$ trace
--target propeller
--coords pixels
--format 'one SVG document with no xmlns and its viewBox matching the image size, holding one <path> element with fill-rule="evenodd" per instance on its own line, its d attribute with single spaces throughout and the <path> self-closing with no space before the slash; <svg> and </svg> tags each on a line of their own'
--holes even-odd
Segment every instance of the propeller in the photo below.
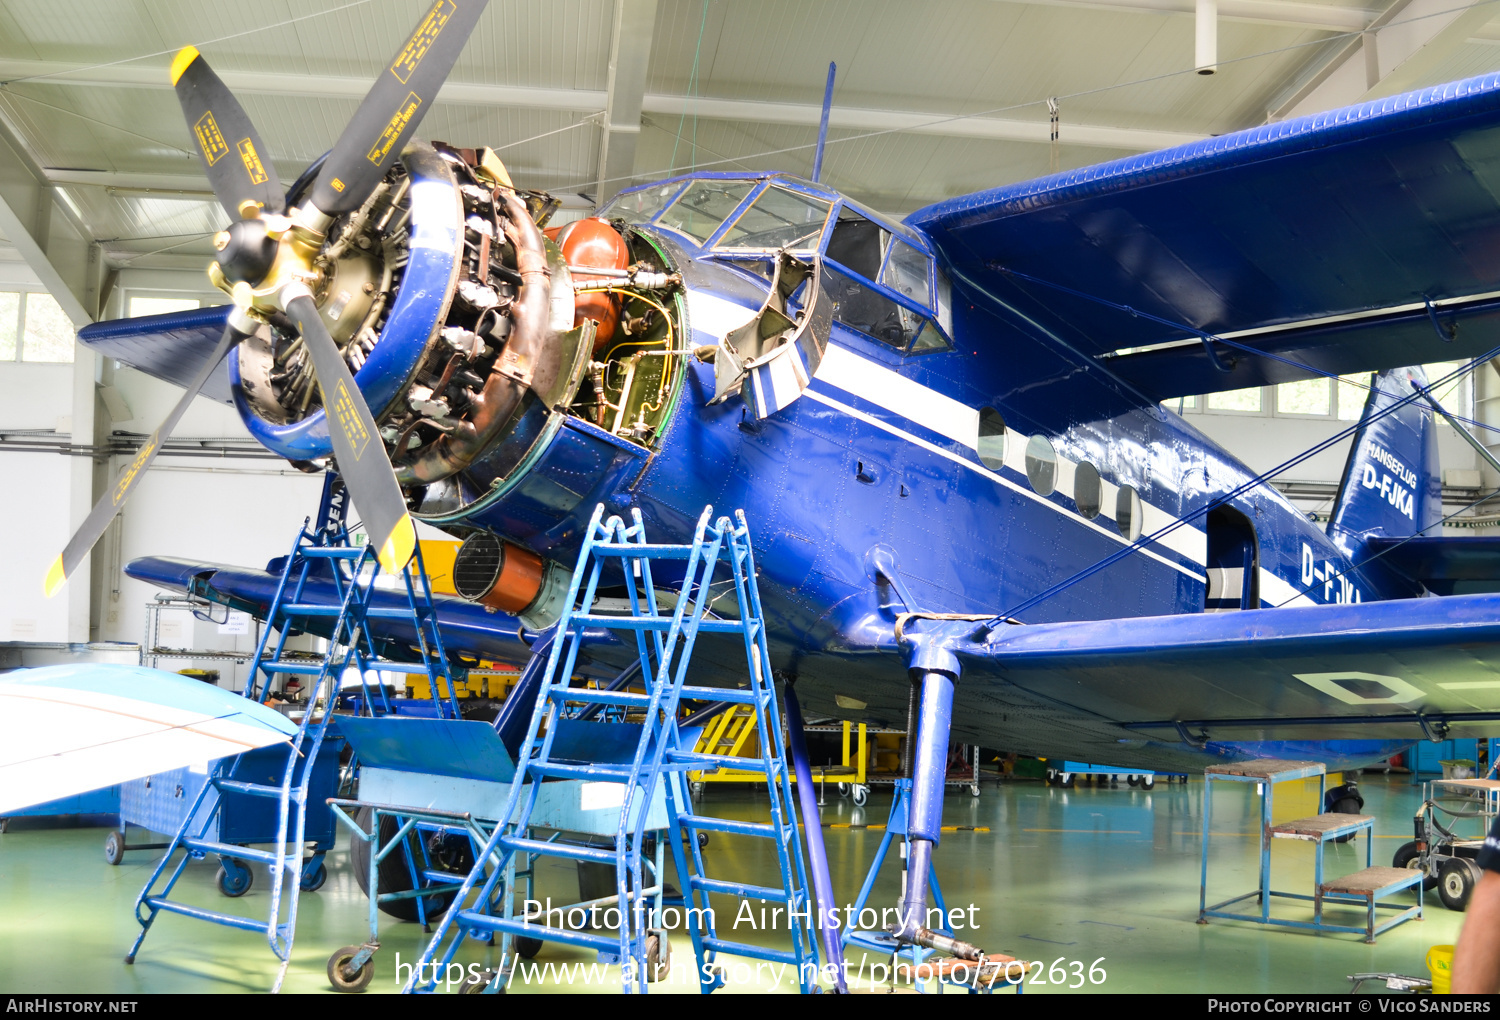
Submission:
<svg viewBox="0 0 1500 1020">
<path fill-rule="evenodd" d="M 383 568 L 393 574 L 403 569 L 415 551 L 415 530 L 372 415 L 338 347 L 323 324 L 308 285 L 318 274 L 312 263 L 326 239 L 324 232 L 337 216 L 358 209 L 374 191 L 433 102 L 489 0 L 436 0 L 367 94 L 324 163 L 306 201 L 283 216 L 283 187 L 248 114 L 193 46 L 179 51 L 171 66 L 171 79 L 214 193 L 231 218 L 231 227 L 215 237 L 219 283 L 232 294 L 235 306 L 220 341 L 174 409 L 146 443 L 112 489 L 95 506 L 49 570 L 44 587 L 49 597 L 58 591 L 94 545 L 142 477 L 191 402 L 232 346 L 249 336 L 270 313 L 284 311 L 294 323 L 312 360 L 338 466 Z"/>
</svg>

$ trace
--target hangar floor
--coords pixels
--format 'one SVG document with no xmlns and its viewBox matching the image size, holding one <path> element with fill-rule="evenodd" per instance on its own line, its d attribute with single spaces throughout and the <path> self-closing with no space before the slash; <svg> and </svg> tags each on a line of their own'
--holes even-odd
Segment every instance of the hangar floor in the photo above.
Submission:
<svg viewBox="0 0 1500 1020">
<path fill-rule="evenodd" d="M 1427 947 L 1456 940 L 1462 919 L 1429 894 L 1425 921 L 1401 925 L 1368 947 L 1355 935 L 1319 934 L 1230 922 L 1196 925 L 1202 783 L 1159 784 L 1149 793 L 1127 787 L 1050 789 L 1038 781 L 1016 780 L 985 787 L 981 799 L 950 792 L 945 823 L 991 830 L 946 833 L 935 860 L 950 907 L 974 907 L 979 931 L 969 936 L 989 950 L 1051 963 L 1079 961 L 1084 975 L 1097 960 L 1107 978 L 1080 990 L 1215 992 L 1340 992 L 1349 989 L 1344 975 L 1378 970 L 1423 975 Z M 155 926 L 134 967 L 120 962 L 136 930 L 130 909 L 157 852 L 139 851 L 114 868 L 102 861 L 103 828 L 67 828 L 43 821 L 16 820 L 0 839 L 0 990 L 34 992 L 264 991 L 274 978 L 273 958 L 261 938 L 168 915 Z M 288 991 L 326 992 L 325 959 L 339 946 L 362 941 L 367 909 L 341 847 L 329 856 L 331 875 L 321 891 L 304 896 Z M 1216 788 L 1210 894 L 1223 898 L 1254 886 L 1258 805 L 1252 792 Z M 836 826 L 884 823 L 890 795 L 878 788 L 862 810 L 829 788 L 824 820 L 839 903 L 852 903 L 881 831 Z M 1376 815 L 1375 864 L 1384 864 L 1409 833 L 1420 794 L 1405 775 L 1368 776 L 1361 783 L 1368 813 Z M 756 841 L 716 835 L 708 851 L 715 876 L 764 881 L 774 872 L 774 857 L 761 853 Z M 395 991 L 395 961 L 410 963 L 424 939 L 418 926 L 386 920 L 372 991 Z M 562 975 L 555 968 L 514 980 L 510 991 L 615 991 L 618 970 L 588 981 L 588 970 Z M 1281 841 L 1273 848 L 1275 888 L 1311 892 L 1311 846 Z M 756 817 L 764 804 L 742 787 L 709 786 L 705 809 L 736 817 Z M 1278 787 L 1277 819 L 1314 813 L 1316 782 Z M 544 867 L 538 895 L 569 903 L 577 896 L 571 867 Z M 211 863 L 189 867 L 190 901 L 222 908 Z M 693 992 L 691 948 L 680 930 L 674 938 L 674 977 L 663 990 Z M 1327 849 L 1329 875 L 1363 868 L 1365 846 L 1355 843 Z M 894 904 L 899 876 L 894 854 L 871 902 Z M 268 894 L 264 871 L 239 906 L 249 912 L 264 909 Z M 548 945 L 536 963 L 588 962 L 582 952 Z M 743 919 L 732 937 L 777 945 L 785 936 L 752 930 Z M 773 983 L 769 974 L 740 973 L 735 990 L 767 990 Z M 874 961 L 849 957 L 857 986 L 870 988 Z M 718 916 L 721 929 L 734 928 L 732 913 Z M 1031 985 L 1026 993 L 1060 991 L 1056 986 Z M 489 962 L 483 948 L 463 959 Z M 1280 905 L 1281 916 L 1296 916 L 1297 906 Z"/>
</svg>

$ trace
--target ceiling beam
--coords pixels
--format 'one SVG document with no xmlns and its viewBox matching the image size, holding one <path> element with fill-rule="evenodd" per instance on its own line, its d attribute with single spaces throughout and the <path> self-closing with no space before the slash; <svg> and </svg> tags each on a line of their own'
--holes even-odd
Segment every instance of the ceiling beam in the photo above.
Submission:
<svg viewBox="0 0 1500 1020">
<path fill-rule="evenodd" d="M 607 95 L 599 152 L 596 197 L 601 206 L 633 177 L 637 144 L 641 130 L 641 116 L 657 10 L 657 0 L 615 0 L 613 34 L 608 72 Z"/>
<path fill-rule="evenodd" d="M 859 131 L 896 131 L 946 137 L 974 138 L 1049 144 L 1049 125 L 1043 118 L 1035 121 L 834 106 L 831 117 L 832 128 Z M 764 103 L 755 101 L 644 94 L 639 112 L 707 117 L 713 119 L 813 126 L 818 125 L 822 108 L 816 104 Z M 603 91 L 533 88 L 448 82 L 438 96 L 442 100 L 463 104 L 599 113 L 606 109 L 609 94 Z M 163 70 L 117 65 L 86 68 L 44 61 L 0 60 L 0 82 L 14 82 L 26 76 L 50 84 L 89 87 L 132 86 L 169 89 Z M 365 79 L 226 71 L 221 76 L 234 92 L 325 97 L 332 95 L 362 97 L 369 86 Z M 1064 111 L 1062 144 L 1136 151 L 1146 151 L 1201 139 L 1196 133 L 1069 123 Z"/>
<path fill-rule="evenodd" d="M 1268 113 L 1268 121 L 1278 121 L 1328 110 L 1409 90 L 1433 73 L 1458 48 L 1477 34 L 1488 34 L 1496 10 L 1485 0 L 1460 5 L 1451 0 L 1398 0 L 1364 31 L 1330 52 L 1302 84 L 1279 100 Z"/>
<path fill-rule="evenodd" d="M 91 244 L 89 237 L 72 218 L 71 211 L 57 201 L 56 190 L 33 160 L 28 150 L 6 125 L 0 124 L 0 232 L 33 272 L 76 328 L 94 321 L 96 311 L 85 306 L 92 291 L 88 278 L 97 267 L 78 255 Z M 53 262 L 52 251 L 65 249 L 71 257 L 62 263 Z"/>
<path fill-rule="evenodd" d="M 1356 7 L 1342 7 L 1316 3 L 1294 2 L 1290 0 L 1219 0 L 1218 16 L 1225 20 L 1340 32 L 1362 31 L 1380 13 Z M 1003 0 L 1010 2 L 1147 14 L 1178 14 L 1191 15 L 1195 13 L 1195 0 Z"/>
</svg>

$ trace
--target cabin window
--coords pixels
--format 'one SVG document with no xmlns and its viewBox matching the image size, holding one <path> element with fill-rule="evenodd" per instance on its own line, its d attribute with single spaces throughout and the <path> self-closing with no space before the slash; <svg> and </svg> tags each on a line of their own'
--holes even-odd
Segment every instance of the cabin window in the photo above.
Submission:
<svg viewBox="0 0 1500 1020">
<path fill-rule="evenodd" d="M 1143 511 L 1141 498 L 1134 486 L 1124 485 L 1119 488 L 1116 499 L 1115 521 L 1122 535 L 1132 542 L 1140 537 L 1143 527 Z"/>
<path fill-rule="evenodd" d="M 1007 430 L 1003 417 L 993 407 L 986 407 L 980 410 L 977 443 L 977 452 L 982 465 L 998 472 L 1004 465 Z"/>
<path fill-rule="evenodd" d="M 929 278 L 930 258 L 905 242 L 893 237 L 879 282 L 890 289 L 909 298 L 918 303 L 927 306 L 931 306 Z"/>
<path fill-rule="evenodd" d="M 609 218 L 619 218 L 631 223 L 647 223 L 668 204 L 672 198 L 682 187 L 682 181 L 667 184 L 651 186 L 620 195 L 601 212 L 601 217 L 607 213 Z"/>
<path fill-rule="evenodd" d="M 739 206 L 758 184 L 754 181 L 706 179 L 693 182 L 671 206 L 659 217 L 658 224 L 678 230 L 702 245 Z"/>
<path fill-rule="evenodd" d="M 1056 490 L 1057 456 L 1052 443 L 1043 435 L 1033 435 L 1028 442 L 1025 455 L 1025 464 L 1028 480 L 1035 491 L 1044 496 L 1050 495 Z"/>
<path fill-rule="evenodd" d="M 894 347 L 904 350 L 919 334 L 924 321 L 918 314 L 887 297 L 868 282 L 825 265 L 824 286 L 834 303 L 834 319 Z"/>
<path fill-rule="evenodd" d="M 721 248 L 790 249 L 809 249 L 817 247 L 831 207 L 831 202 L 771 186 L 734 222 L 715 246 Z"/>
<path fill-rule="evenodd" d="M 1078 464 L 1074 474 L 1074 499 L 1078 512 L 1087 519 L 1091 520 L 1098 516 L 1101 510 L 1102 498 L 1102 484 L 1097 469 L 1090 463 L 1085 461 Z"/>
</svg>

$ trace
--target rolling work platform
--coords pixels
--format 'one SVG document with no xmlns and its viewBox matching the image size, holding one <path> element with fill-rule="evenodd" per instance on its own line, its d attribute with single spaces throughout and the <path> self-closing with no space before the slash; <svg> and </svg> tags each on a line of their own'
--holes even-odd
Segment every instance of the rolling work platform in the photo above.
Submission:
<svg viewBox="0 0 1500 1020">
<path fill-rule="evenodd" d="M 135 911 L 141 930 L 125 959 L 132 964 L 155 920 L 164 912 L 263 934 L 281 966 L 272 991 L 282 986 L 293 945 L 300 891 L 320 887 L 325 872 L 321 856 L 333 843 L 331 813 L 323 804 L 337 789 L 339 736 L 332 731 L 333 709 L 345 672 L 356 668 L 369 706 L 376 712 L 390 710 L 382 695 L 371 701 L 367 674 L 413 671 L 414 664 L 382 658 L 365 622 L 372 617 L 408 619 L 414 623 L 424 668 L 431 678 L 445 674 L 448 668 L 420 550 L 404 572 L 406 604 L 397 608 L 371 605 L 380 568 L 371 548 L 352 546 L 340 512 L 346 501 L 337 477 L 327 476 L 316 528 L 303 526 L 285 560 L 243 695 L 254 700 L 268 697 L 275 673 L 312 676 L 298 730 L 288 745 L 223 759 L 205 768 L 195 797 L 185 798 L 183 785 L 160 784 L 159 798 L 172 797 L 181 812 L 174 836 L 136 901 Z M 211 854 L 220 857 L 220 890 L 235 897 L 250 888 L 250 863 L 267 864 L 272 882 L 266 917 L 249 917 L 192 906 L 170 897 L 188 862 Z M 292 633 L 310 630 L 318 619 L 330 619 L 328 652 L 315 661 L 287 656 L 285 645 Z M 257 814 L 272 834 L 271 849 L 252 849 L 240 825 L 242 815 Z M 326 823 L 329 835 L 311 859 L 304 861 L 310 805 L 317 803 L 316 828 Z M 312 601 L 309 584 L 331 582 L 337 601 Z M 158 888 L 178 848 L 186 850 Z M 267 652 L 272 629 L 280 633 L 273 650 Z"/>
<path fill-rule="evenodd" d="M 644 882 L 642 844 L 655 794 L 664 794 L 666 836 L 682 888 L 701 992 L 723 987 L 723 975 L 713 964 L 721 956 L 740 956 L 795 966 L 802 992 L 814 990 L 818 951 L 804 926 L 790 925 L 788 950 L 732 941 L 718 935 L 709 895 L 772 901 L 788 913 L 807 913 L 812 907 L 769 659 L 748 529 L 742 513 L 710 525 L 712 508 L 705 508 L 689 545 L 649 544 L 638 511 L 628 528 L 618 516 L 604 521 L 602 504 L 590 521 L 539 685 L 506 802 L 493 816 L 505 820 L 494 829 L 438 929 L 415 965 L 406 991 L 432 991 L 465 939 L 501 933 L 503 958 L 510 937 L 532 937 L 591 949 L 621 963 L 624 990 L 645 993 L 649 979 L 664 976 L 650 965 L 666 956 L 659 911 L 661 871 Z M 697 734 L 677 725 L 683 699 L 748 705 L 754 710 L 761 751 L 755 764 L 769 794 L 770 822 L 748 822 L 697 815 L 692 810 L 684 772 L 727 765 L 744 769 L 748 761 L 695 751 Z M 517 861 L 549 856 L 614 868 L 616 894 L 608 898 L 620 922 L 617 934 L 602 934 L 543 923 L 513 913 Z M 548 826 L 544 809 L 550 788 L 575 781 L 594 798 L 613 788 L 610 804 L 616 823 L 612 846 L 602 847 L 535 839 L 530 830 Z M 644 692 L 568 687 L 587 630 L 599 628 L 631 634 L 635 644 Z M 697 835 L 708 830 L 769 839 L 775 848 L 779 882 L 762 886 L 711 878 L 707 873 Z M 685 682 L 695 643 L 702 633 L 740 635 L 744 645 L 750 684 L 736 689 L 694 687 Z M 723 556 L 732 574 L 740 617 L 725 620 L 709 613 L 713 576 Z M 591 614 L 601 579 L 627 587 L 628 615 Z M 684 576 L 672 612 L 663 614 L 652 570 L 665 563 L 670 576 Z M 503 961 L 480 990 L 493 993 L 503 989 L 508 969 Z M 625 712 L 631 722 L 595 722 L 599 705 Z M 627 755 L 597 753 L 624 740 Z"/>
</svg>

